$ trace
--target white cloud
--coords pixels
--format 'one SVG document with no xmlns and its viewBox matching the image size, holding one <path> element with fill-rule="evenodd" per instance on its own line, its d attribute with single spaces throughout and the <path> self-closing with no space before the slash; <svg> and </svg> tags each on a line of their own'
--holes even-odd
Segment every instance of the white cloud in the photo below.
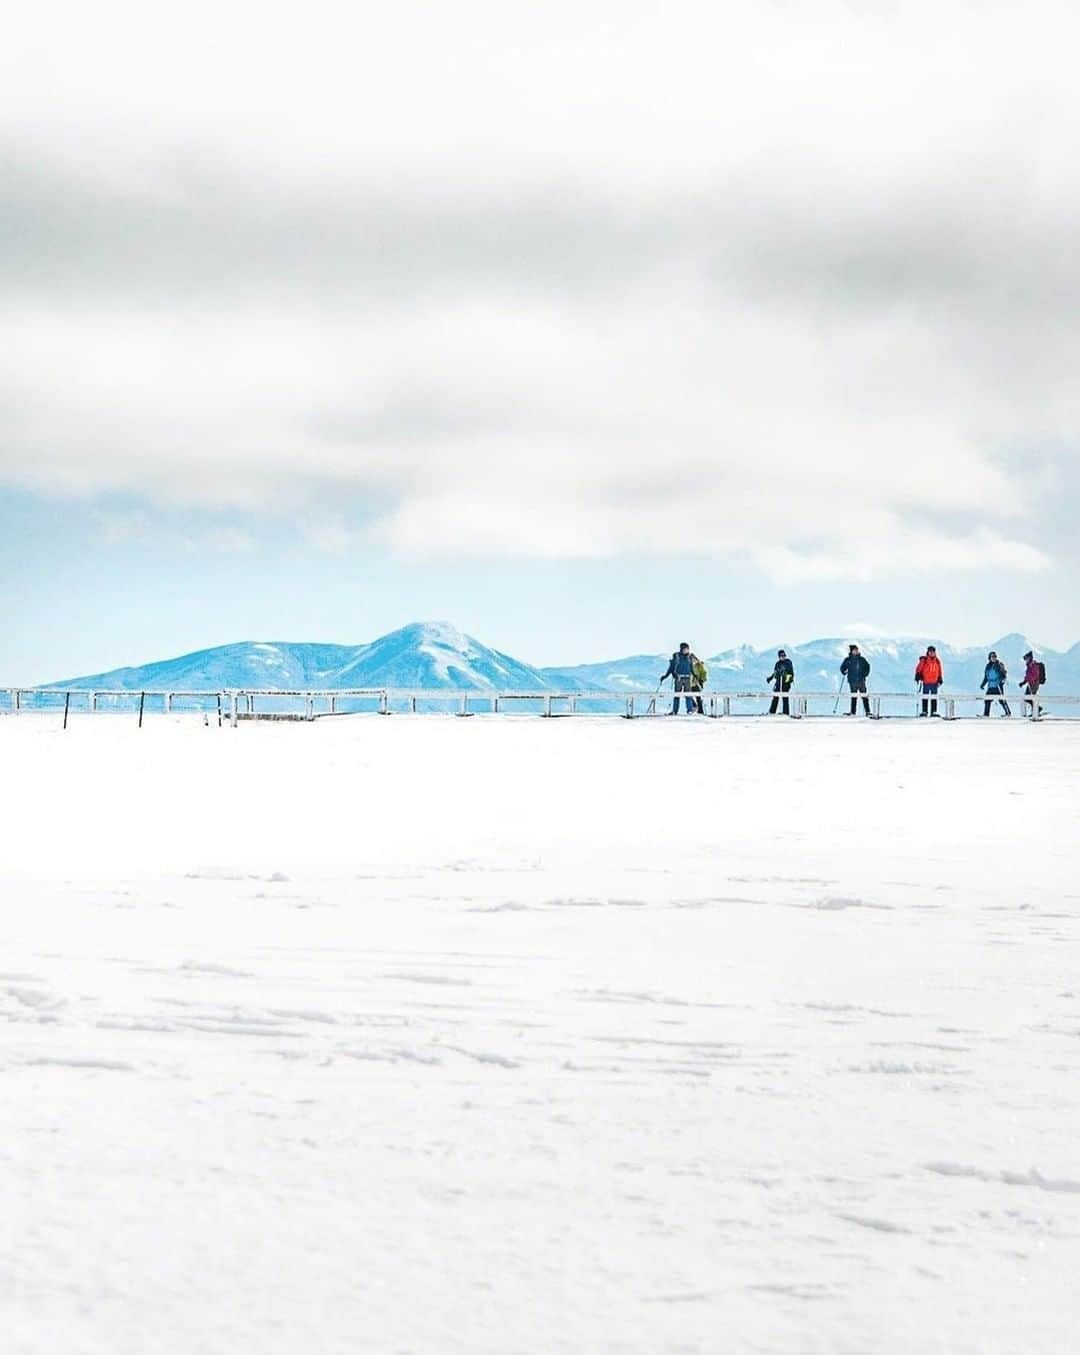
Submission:
<svg viewBox="0 0 1080 1355">
<path fill-rule="evenodd" d="M 357 537 L 340 519 L 326 518 L 304 523 L 304 535 L 307 541 L 318 550 L 333 555 L 341 555 L 346 553 L 350 547 L 356 543 Z"/>
<path fill-rule="evenodd" d="M 1066 6 L 808 4 L 659 10 L 646 4 L 501 5 L 314 6 L 301 28 L 284 9 L 194 6 L 162 45 L 151 6 L 73 7 L 64 26 L 26 10 L 1 58 L 0 145 L 8 146 L 10 230 L 0 250 L 0 478 L 32 488 L 294 516 L 315 548 L 343 552 L 364 535 L 405 554 L 598 558 L 627 552 L 751 560 L 774 579 L 1046 568 L 1039 522 L 1056 484 L 1073 485 L 1080 437 L 1080 275 L 1071 241 L 1080 197 L 1080 107 L 1070 55 L 1078 21 Z"/>
<path fill-rule="evenodd" d="M 208 550 L 221 554 L 237 555 L 250 553 L 254 549 L 255 543 L 250 533 L 240 528 L 227 526 L 220 526 L 200 533 L 190 534 L 185 538 L 185 545 L 200 554 Z"/>
<path fill-rule="evenodd" d="M 178 548 L 197 554 L 246 554 L 254 549 L 254 539 L 248 531 L 229 523 L 205 524 L 179 526 L 145 510 L 95 509 L 91 517 L 99 538 L 108 547 L 150 543 L 169 548 Z"/>
</svg>

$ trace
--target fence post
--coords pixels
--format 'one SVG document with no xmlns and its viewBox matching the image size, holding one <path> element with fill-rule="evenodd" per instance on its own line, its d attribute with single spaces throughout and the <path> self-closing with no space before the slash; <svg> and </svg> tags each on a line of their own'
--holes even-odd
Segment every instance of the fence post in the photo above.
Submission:
<svg viewBox="0 0 1080 1355">
<path fill-rule="evenodd" d="M 221 692 L 216 693 L 217 717 L 217 722 L 219 729 L 222 725 L 222 705 Z"/>
<path fill-rule="evenodd" d="M 314 720 L 313 697 L 309 692 L 306 698 L 306 716 L 309 721 Z"/>
<path fill-rule="evenodd" d="M 881 708 L 881 699 L 878 695 L 871 698 L 872 718 L 877 719 L 881 718 L 880 712 Z"/>
<path fill-rule="evenodd" d="M 142 729 L 146 693 L 144 691 L 140 693 L 140 698 L 138 716 L 138 728 Z"/>
<path fill-rule="evenodd" d="M 731 696 L 725 695 L 722 702 L 723 708 L 723 716 L 730 716 L 731 712 Z"/>
<path fill-rule="evenodd" d="M 543 715 L 550 718 L 552 713 L 551 698 L 550 694 L 544 698 L 544 708 Z"/>
</svg>

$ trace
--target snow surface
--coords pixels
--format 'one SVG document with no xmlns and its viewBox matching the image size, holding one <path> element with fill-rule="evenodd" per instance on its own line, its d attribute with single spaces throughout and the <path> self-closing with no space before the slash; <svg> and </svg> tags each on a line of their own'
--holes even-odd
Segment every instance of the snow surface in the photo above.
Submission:
<svg viewBox="0 0 1080 1355">
<path fill-rule="evenodd" d="M 0 718 L 3 838 L 0 1287 L 5 1350 L 21 1355 L 343 1355 L 355 1352 L 886 1352 L 1060 1352 L 1074 1347 L 1080 1257 L 1080 882 L 1075 781 L 1080 727 L 1012 722 L 929 724 L 397 718 L 222 729 L 157 716 L 139 732 L 129 720 Z"/>
</svg>

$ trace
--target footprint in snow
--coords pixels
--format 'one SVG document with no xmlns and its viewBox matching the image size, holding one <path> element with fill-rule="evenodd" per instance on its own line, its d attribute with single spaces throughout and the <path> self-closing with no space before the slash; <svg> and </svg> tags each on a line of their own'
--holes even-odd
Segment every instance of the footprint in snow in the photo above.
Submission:
<svg viewBox="0 0 1080 1355">
<path fill-rule="evenodd" d="M 186 960 L 179 967 L 180 971 L 228 977 L 245 978 L 255 977 L 250 971 L 245 971 L 217 963 Z"/>
<path fill-rule="evenodd" d="M 135 1065 L 127 1062 L 116 1060 L 74 1057 L 36 1057 L 26 1060 L 26 1066 L 37 1067 L 60 1067 L 76 1069 L 114 1071 L 136 1071 Z"/>
<path fill-rule="evenodd" d="M 1064 1178 L 1050 1178 L 1043 1176 L 1035 1167 L 1026 1172 L 1004 1170 L 992 1171 L 965 1164 L 943 1161 L 924 1164 L 924 1169 L 934 1174 L 949 1177 L 974 1179 L 986 1182 L 998 1182 L 1012 1186 L 1026 1186 L 1053 1193 L 1080 1194 L 1080 1181 Z"/>
<path fill-rule="evenodd" d="M 829 896 L 818 899 L 807 906 L 812 909 L 824 911 L 838 911 L 853 908 L 865 908 L 886 911 L 893 911 L 892 906 L 868 901 L 857 897 Z"/>
<path fill-rule="evenodd" d="M 907 1228 L 884 1219 L 843 1213 L 839 1213 L 835 1216 L 841 1220 L 855 1225 L 864 1228 L 883 1233 L 894 1234 L 910 1234 L 911 1230 Z"/>
</svg>

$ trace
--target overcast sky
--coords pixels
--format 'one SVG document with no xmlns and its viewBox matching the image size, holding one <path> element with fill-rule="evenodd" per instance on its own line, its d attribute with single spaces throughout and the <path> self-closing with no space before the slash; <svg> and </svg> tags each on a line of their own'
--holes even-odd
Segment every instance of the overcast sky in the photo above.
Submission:
<svg viewBox="0 0 1080 1355">
<path fill-rule="evenodd" d="M 1061 647 L 1080 639 L 1080 249 L 1080 95 L 1075 70 L 1080 24 L 1067 4 L 519 2 L 56 4 L 43 0 L 9 12 L 0 53 L 0 546 L 7 596 L 0 681 L 43 680 L 240 638 L 362 640 L 416 617 L 442 616 L 532 662 L 585 660 L 666 647 L 686 634 L 705 652 L 740 641 L 796 641 L 861 625 L 973 642 L 1021 628 Z"/>
</svg>

